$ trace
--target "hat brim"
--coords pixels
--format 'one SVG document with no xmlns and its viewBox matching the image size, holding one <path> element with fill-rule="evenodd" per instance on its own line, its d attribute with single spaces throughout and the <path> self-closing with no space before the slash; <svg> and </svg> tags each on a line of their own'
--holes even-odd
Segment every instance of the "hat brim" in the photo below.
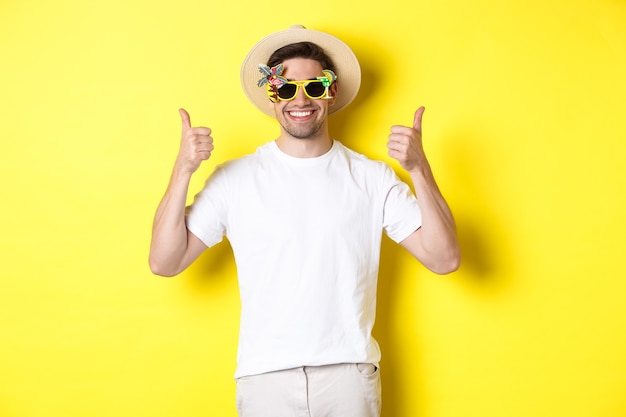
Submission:
<svg viewBox="0 0 626 417">
<path fill-rule="evenodd" d="M 240 78 L 243 89 L 246 95 L 258 109 L 270 116 L 275 116 L 264 88 L 257 87 L 257 82 L 262 76 L 258 68 L 258 64 L 267 64 L 269 57 L 278 49 L 289 44 L 300 42 L 312 42 L 321 47 L 334 63 L 339 89 L 335 103 L 329 110 L 330 115 L 344 108 L 354 100 L 360 87 L 361 79 L 361 71 L 359 63 L 354 53 L 342 40 L 324 32 L 308 29 L 301 26 L 294 26 L 288 29 L 271 34 L 262 39 L 252 48 L 243 61 Z"/>
</svg>

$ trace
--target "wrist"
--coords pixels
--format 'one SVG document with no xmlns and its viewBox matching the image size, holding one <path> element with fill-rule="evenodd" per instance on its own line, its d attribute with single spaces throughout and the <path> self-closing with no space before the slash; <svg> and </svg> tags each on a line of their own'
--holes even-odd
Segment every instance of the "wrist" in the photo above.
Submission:
<svg viewBox="0 0 626 417">
<path fill-rule="evenodd" d="M 434 180 L 433 174 L 429 164 L 426 161 L 421 164 L 417 164 L 413 167 L 407 171 L 413 181 L 423 182 L 424 181 L 429 181 Z"/>
<path fill-rule="evenodd" d="M 191 170 L 183 164 L 179 164 L 178 161 L 174 166 L 171 177 L 171 181 L 176 183 L 180 182 L 185 183 L 189 183 L 194 172 L 195 171 Z"/>
</svg>

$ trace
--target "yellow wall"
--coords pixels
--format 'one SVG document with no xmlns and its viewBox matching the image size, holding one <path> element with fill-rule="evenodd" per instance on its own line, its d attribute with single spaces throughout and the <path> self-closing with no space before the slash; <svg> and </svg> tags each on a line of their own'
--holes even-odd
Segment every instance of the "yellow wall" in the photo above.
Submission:
<svg viewBox="0 0 626 417">
<path fill-rule="evenodd" d="M 200 170 L 192 186 L 195 193 L 215 164 L 250 151 L 278 134 L 274 122 L 249 105 L 239 86 L 239 66 L 248 49 L 262 36 L 296 23 L 331 32 L 350 43 L 362 62 L 365 79 L 355 106 L 333 117 L 333 134 L 348 145 L 375 158 L 388 160 L 384 146 L 389 125 L 411 123 L 414 109 L 425 104 L 424 143 L 441 187 L 456 214 L 464 256 L 462 269 L 444 278 L 426 271 L 386 239 L 381 270 L 379 317 L 376 332 L 383 349 L 384 417 L 461 417 L 578 417 L 626 415 L 626 285 L 624 279 L 626 190 L 626 3 L 622 0 L 437 1 L 415 0 L 307 3 L 113 0 L 94 2 L 71 0 L 5 0 L 0 3 L 0 361 L 0 416 L 5 417 L 108 417 L 235 416 L 233 380 L 239 306 L 233 259 L 227 244 L 219 245 L 180 277 L 170 280 L 152 276 L 146 264 L 152 215 L 166 185 L 179 137 L 178 106 L 187 107 L 194 123 L 213 127 L 216 146 L 213 159 Z"/>
</svg>

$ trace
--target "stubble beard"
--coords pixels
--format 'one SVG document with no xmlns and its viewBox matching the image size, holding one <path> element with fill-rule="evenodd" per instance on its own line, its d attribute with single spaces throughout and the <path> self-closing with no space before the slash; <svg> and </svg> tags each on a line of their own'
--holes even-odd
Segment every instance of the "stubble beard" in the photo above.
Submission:
<svg viewBox="0 0 626 417">
<path fill-rule="evenodd" d="M 294 122 L 289 117 L 286 111 L 283 111 L 279 116 L 277 113 L 277 118 L 283 130 L 295 139 L 300 139 L 304 140 L 316 137 L 324 125 L 324 120 L 320 120 L 315 118 L 303 123 Z"/>
<path fill-rule="evenodd" d="M 295 126 L 285 123 L 282 126 L 287 133 L 294 138 L 303 140 L 310 139 L 316 136 L 321 129 L 323 123 L 315 123 L 305 126 Z"/>
</svg>

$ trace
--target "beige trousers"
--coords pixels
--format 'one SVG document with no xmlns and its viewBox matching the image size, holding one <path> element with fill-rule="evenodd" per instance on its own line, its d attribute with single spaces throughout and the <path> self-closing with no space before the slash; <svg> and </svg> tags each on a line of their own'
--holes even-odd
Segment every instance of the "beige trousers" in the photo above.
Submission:
<svg viewBox="0 0 626 417">
<path fill-rule="evenodd" d="M 239 417 L 379 417 L 381 409 L 381 384 L 379 369 L 371 364 L 339 364 L 335 365 L 296 368 L 237 379 L 237 408 Z"/>
</svg>

